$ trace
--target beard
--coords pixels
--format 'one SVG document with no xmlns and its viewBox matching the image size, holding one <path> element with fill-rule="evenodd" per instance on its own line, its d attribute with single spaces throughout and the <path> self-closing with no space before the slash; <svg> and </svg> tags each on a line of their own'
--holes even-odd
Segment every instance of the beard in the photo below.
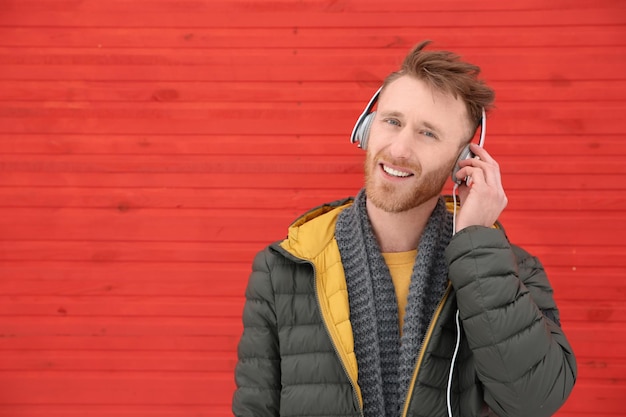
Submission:
<svg viewBox="0 0 626 417">
<path fill-rule="evenodd" d="M 422 167 L 419 162 L 413 163 L 393 158 L 391 156 L 380 153 L 374 156 L 368 151 L 365 163 L 365 185 L 367 198 L 376 207 L 390 213 L 399 213 L 413 209 L 439 195 L 443 188 L 447 179 L 450 175 L 456 158 L 435 171 L 422 175 Z M 379 169 L 379 162 L 381 158 L 393 165 L 410 170 L 414 175 L 412 184 L 397 184 L 381 181 L 374 172 Z"/>
</svg>

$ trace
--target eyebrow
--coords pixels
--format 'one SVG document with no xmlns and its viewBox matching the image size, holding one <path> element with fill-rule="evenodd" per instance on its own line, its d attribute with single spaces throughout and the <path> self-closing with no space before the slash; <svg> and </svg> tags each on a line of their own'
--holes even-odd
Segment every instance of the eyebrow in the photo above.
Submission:
<svg viewBox="0 0 626 417">
<path fill-rule="evenodd" d="M 426 121 L 422 122 L 423 126 L 430 130 L 431 130 L 437 133 L 437 134 L 441 134 L 441 130 L 435 126 L 430 123 Z"/>
<path fill-rule="evenodd" d="M 384 111 L 386 112 L 381 112 L 381 115 L 385 117 L 394 117 L 403 118 L 404 116 L 404 114 L 400 112 L 396 111 Z"/>
</svg>

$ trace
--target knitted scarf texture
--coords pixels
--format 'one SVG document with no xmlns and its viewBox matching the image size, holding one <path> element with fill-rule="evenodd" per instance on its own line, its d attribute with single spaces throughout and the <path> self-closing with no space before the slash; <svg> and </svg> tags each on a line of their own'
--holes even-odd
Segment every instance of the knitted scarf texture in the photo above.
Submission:
<svg viewBox="0 0 626 417">
<path fill-rule="evenodd" d="M 350 316 L 358 367 L 358 384 L 361 389 L 365 417 L 397 417 L 401 414 L 420 348 L 432 316 L 447 287 L 447 264 L 443 253 L 450 240 L 452 232 L 452 216 L 446 209 L 444 201 L 440 198 L 427 223 L 420 240 L 411 278 L 402 334 L 400 338 L 398 306 L 393 283 L 367 215 L 365 191 L 361 190 L 352 205 L 339 214 L 335 233 L 345 273 L 349 298 Z"/>
</svg>

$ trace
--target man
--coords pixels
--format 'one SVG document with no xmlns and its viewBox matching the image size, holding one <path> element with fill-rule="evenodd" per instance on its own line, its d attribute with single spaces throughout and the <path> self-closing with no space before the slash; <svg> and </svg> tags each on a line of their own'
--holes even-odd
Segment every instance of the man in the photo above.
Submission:
<svg viewBox="0 0 626 417">
<path fill-rule="evenodd" d="M 573 387 L 576 376 L 575 358 L 560 326 L 558 313 L 547 278 L 539 261 L 520 248 L 510 244 L 497 220 L 507 203 L 497 162 L 481 146 L 469 145 L 476 158 L 458 159 L 464 147 L 469 143 L 494 99 L 493 91 L 478 79 L 479 68 L 446 51 L 424 51 L 425 41 L 409 53 L 400 70 L 388 76 L 379 93 L 376 112 L 368 114 L 368 128 L 358 127 L 362 147 L 366 148 L 365 187 L 356 197 L 322 206 L 303 215 L 290 227 L 288 237 L 259 253 L 253 263 L 243 315 L 244 331 L 240 341 L 233 409 L 235 416 L 383 416 L 538 417 L 551 415 L 563 404 Z M 450 207 L 439 194 L 456 164 L 453 179 L 460 182 L 461 208 Z"/>
</svg>

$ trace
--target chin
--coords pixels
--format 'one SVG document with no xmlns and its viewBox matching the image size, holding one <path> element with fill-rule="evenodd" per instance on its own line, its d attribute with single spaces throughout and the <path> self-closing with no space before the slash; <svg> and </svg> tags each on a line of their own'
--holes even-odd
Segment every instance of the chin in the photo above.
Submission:
<svg viewBox="0 0 626 417">
<path fill-rule="evenodd" d="M 424 194 L 419 188 L 415 188 L 408 190 L 398 190 L 396 187 L 385 184 L 373 184 L 371 181 L 366 184 L 366 195 L 368 200 L 376 207 L 386 212 L 393 213 L 401 213 L 416 208 L 433 197 L 432 193 Z M 439 193 L 434 194 L 438 195 Z"/>
<path fill-rule="evenodd" d="M 393 184 L 387 184 L 378 179 L 378 181 L 371 175 L 366 175 L 366 181 L 365 188 L 367 199 L 376 207 L 386 212 L 393 213 L 398 213 L 405 212 L 418 207 L 434 198 L 439 197 L 442 191 L 448 176 L 447 170 L 443 172 L 432 173 L 421 178 L 419 182 L 410 187 L 399 187 Z"/>
<path fill-rule="evenodd" d="M 366 194 L 369 201 L 376 207 L 386 212 L 393 213 L 400 213 L 408 211 L 418 207 L 424 203 L 439 195 L 439 194 L 427 196 L 422 194 L 418 195 L 412 195 L 408 196 L 402 195 L 389 195 L 386 193 L 381 193 L 377 190 L 372 190 L 366 189 Z"/>
</svg>

